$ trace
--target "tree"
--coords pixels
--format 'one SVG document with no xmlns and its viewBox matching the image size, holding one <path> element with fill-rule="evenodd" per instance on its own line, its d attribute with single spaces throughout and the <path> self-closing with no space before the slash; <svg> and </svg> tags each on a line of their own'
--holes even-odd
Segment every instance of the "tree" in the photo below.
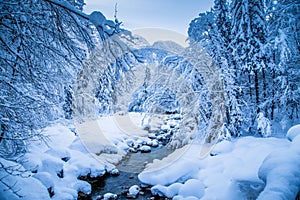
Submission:
<svg viewBox="0 0 300 200">
<path fill-rule="evenodd" d="M 4 1 L 0 2 L 1 18 L 0 29 L 2 33 L 0 37 L 0 49 L 1 55 L 0 59 L 1 67 L 1 108 L 0 117 L 3 128 L 3 134 L 1 146 L 1 156 L 12 156 L 11 153 L 21 153 L 25 140 L 40 136 L 36 129 L 46 126 L 48 122 L 57 118 L 61 115 L 59 105 L 63 102 L 64 90 L 64 86 L 72 85 L 72 77 L 74 77 L 81 61 L 85 55 L 85 48 L 92 48 L 92 44 L 91 29 L 72 14 L 49 3 L 44 1 L 35 2 L 30 0 L 22 1 L 14 0 L 16 1 Z M 79 43 L 86 45 L 80 47 Z"/>
<path fill-rule="evenodd" d="M 1 67 L 1 109 L 0 116 L 2 127 L 2 145 L 7 146 L 1 150 L 1 155 L 6 157 L 4 152 L 14 148 L 20 148 L 25 140 L 40 136 L 37 130 L 45 126 L 51 121 L 63 116 L 62 106 L 65 98 L 65 88 L 73 85 L 82 61 L 86 57 L 87 51 L 91 51 L 96 46 L 97 41 L 104 42 L 109 37 L 120 31 L 119 27 L 120 23 L 116 23 L 110 20 L 107 20 L 101 12 L 94 12 L 90 15 L 87 15 L 81 11 L 84 4 L 82 0 L 59 1 L 55 0 L 45 0 L 37 2 L 30 0 L 23 1 L 17 0 L 12 1 L 3 1 L 0 3 L 1 17 L 0 29 L 2 33 L 0 37 L 1 49 L 1 55 L 0 59 Z M 70 102 L 66 102 L 64 108 L 69 111 Z M 98 32 L 98 37 L 93 34 L 96 28 Z M 71 101 L 69 96 L 66 101 Z M 12 150 L 12 152 L 18 152 L 22 150 L 16 151 Z M 122 43 L 118 39 L 117 42 Z"/>
<path fill-rule="evenodd" d="M 271 119 L 282 122 L 283 128 L 289 124 L 289 122 L 295 123 L 299 117 L 299 105 L 300 99 L 299 94 L 299 79 L 300 75 L 298 70 L 300 57 L 299 56 L 299 26 L 300 13 L 296 11 L 300 9 L 300 3 L 296 1 L 280 1 L 282 0 L 274 2 L 269 0 L 267 6 L 267 20 L 268 42 L 267 49 L 269 59 L 272 66 L 272 84 L 271 93 L 272 95 L 269 103 L 271 106 Z M 274 117 L 275 114 L 281 117 Z"/>
<path fill-rule="evenodd" d="M 219 68 L 221 73 L 221 77 L 224 84 L 224 91 L 226 98 L 226 123 L 225 127 L 230 130 L 231 135 L 238 135 L 238 132 L 242 118 L 241 109 L 240 111 L 241 104 L 239 98 L 239 88 L 237 85 L 237 80 L 235 64 L 231 52 L 230 44 L 232 36 L 230 31 L 231 29 L 230 15 L 227 2 L 226 0 L 216 0 L 214 3 L 214 7 L 212 11 L 204 14 L 205 13 L 200 14 L 198 18 L 194 19 L 190 24 L 189 31 L 189 36 L 191 39 L 201 43 L 207 51 L 212 57 Z"/>
<path fill-rule="evenodd" d="M 231 135 L 240 135 L 239 131 L 241 124 L 242 118 L 240 97 L 239 90 L 238 82 L 237 71 L 235 60 L 232 54 L 232 50 L 230 47 L 231 42 L 234 36 L 231 33 L 231 17 L 228 6 L 228 2 L 225 0 L 215 0 L 213 12 L 214 10 L 216 29 L 216 33 L 214 39 L 216 41 L 218 41 L 218 56 L 215 56 L 215 59 L 221 69 L 225 88 L 226 102 L 226 128 L 230 130 Z"/>
<path fill-rule="evenodd" d="M 0 115 L 1 130 L 0 135 L 0 157 L 9 160 L 14 160 L 26 151 L 26 147 L 33 140 L 43 140 L 44 136 L 40 134 L 39 130 L 48 125 L 54 120 L 63 117 L 70 118 L 73 111 L 74 98 L 72 94 L 76 80 L 82 62 L 86 57 L 87 53 L 92 51 L 99 42 L 109 47 L 105 40 L 120 31 L 119 27 L 120 23 L 107 20 L 101 12 L 94 12 L 89 16 L 81 11 L 84 4 L 83 0 L 71 0 L 67 1 L 47 0 L 40 1 L 28 0 L 18 0 L 8 1 L 0 1 L 0 63 L 1 67 L 0 80 L 0 104 L 1 108 Z M 116 73 L 120 73 L 125 65 L 116 63 Z M 117 36 L 114 41 L 121 47 L 123 43 Z M 11 190 L 13 186 L 7 185 L 1 177 L 1 182 Z M 123 57 L 118 59 L 120 63 L 124 61 Z M 117 59 L 118 55 L 114 53 L 113 58 Z M 130 36 L 125 30 L 123 35 Z M 96 30 L 98 35 L 93 34 Z"/>
<path fill-rule="evenodd" d="M 232 40 L 230 45 L 234 58 L 238 79 L 241 86 L 243 99 L 247 102 L 247 107 L 248 111 L 244 109 L 243 112 L 250 112 L 251 114 L 248 119 L 250 128 L 250 132 L 253 125 L 256 114 L 261 111 L 265 104 L 264 104 L 267 99 L 266 92 L 267 92 L 266 77 L 265 71 L 268 66 L 265 53 L 266 38 L 265 27 L 265 15 L 264 10 L 265 8 L 262 0 L 255 0 L 239 1 L 232 1 L 231 7 L 232 25 Z M 268 108 L 263 108 L 266 113 Z M 261 80 L 261 84 L 259 80 Z"/>
</svg>

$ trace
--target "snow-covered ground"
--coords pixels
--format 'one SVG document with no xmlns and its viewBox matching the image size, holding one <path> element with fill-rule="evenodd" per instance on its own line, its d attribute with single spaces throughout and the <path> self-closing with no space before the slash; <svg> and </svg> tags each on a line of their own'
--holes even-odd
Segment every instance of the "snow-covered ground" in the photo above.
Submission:
<svg viewBox="0 0 300 200">
<path fill-rule="evenodd" d="M 294 199 L 300 188 L 300 124 L 290 129 L 286 138 L 273 138 L 241 137 L 229 141 L 225 140 L 213 146 L 202 144 L 191 144 L 177 150 L 162 160 L 155 160 L 138 176 L 143 183 L 153 186 L 151 189 L 152 193 L 176 199 L 245 199 L 253 198 L 266 199 Z M 1 162 L 4 166 L 0 170 L 2 181 L 0 185 L 0 199 L 7 200 L 17 199 L 21 196 L 25 199 L 50 199 L 50 193 L 53 199 L 76 199 L 79 191 L 88 194 L 92 191 L 89 183 L 78 179 L 78 177 L 87 175 L 92 177 L 101 176 L 107 173 L 118 173 L 114 166 L 129 150 L 150 150 L 149 146 L 159 144 L 154 134 L 150 134 L 142 129 L 141 121 L 143 116 L 138 113 L 127 116 L 117 116 L 103 117 L 96 121 L 88 123 L 76 128 L 68 121 L 59 121 L 55 124 L 43 130 L 43 134 L 48 136 L 47 144 L 40 142 L 35 142 L 28 148 L 28 152 L 17 162 L 5 160 L 1 158 Z M 13 187 L 9 191 L 3 183 L 4 182 Z M 161 127 L 165 129 L 176 124 L 168 124 Z M 18 169 L 15 174 L 9 173 L 12 168 Z M 23 176 L 15 176 L 19 172 Z"/>
<path fill-rule="evenodd" d="M 48 136 L 47 144 L 40 142 L 36 142 L 30 146 L 27 153 L 19 161 L 20 165 L 14 162 L 9 162 L 2 159 L 1 162 L 5 164 L 7 168 L 18 165 L 20 170 L 27 172 L 21 176 L 23 177 L 10 175 L 1 170 L 1 177 L 6 176 L 3 180 L 9 185 L 13 186 L 13 190 L 8 190 L 4 185 L 0 184 L 1 191 L 0 195 L 0 199 L 6 200 L 18 199 L 18 195 L 22 196 L 22 199 L 34 199 L 38 200 L 43 199 L 50 199 L 49 193 L 53 194 L 52 199 L 56 199 L 60 200 L 67 199 L 76 199 L 78 195 L 78 191 L 85 193 L 91 193 L 91 187 L 89 183 L 76 179 L 80 176 L 90 175 L 92 177 L 100 176 L 112 170 L 114 166 L 99 162 L 91 156 L 91 155 L 82 144 L 79 138 L 70 130 L 74 130 L 74 127 L 66 121 L 60 121 L 60 122 L 43 130 L 43 134 Z M 16 194 L 12 192 L 16 190 Z"/>
<path fill-rule="evenodd" d="M 88 182 L 77 179 L 81 176 L 88 176 L 93 177 L 102 176 L 106 173 L 116 174 L 115 164 L 119 162 L 130 148 L 137 148 L 141 146 L 142 150 L 148 151 L 149 147 L 141 145 L 148 143 L 153 146 L 157 146 L 157 141 L 148 138 L 148 132 L 142 129 L 142 123 L 143 115 L 136 113 L 132 113 L 127 116 L 112 116 L 99 118 L 98 120 L 88 122 L 74 126 L 70 121 L 61 120 L 42 130 L 42 134 L 47 137 L 47 143 L 39 141 L 32 143 L 28 148 L 28 152 L 17 161 L 19 162 L 8 161 L 1 158 L 1 162 L 4 166 L 0 171 L 0 178 L 3 180 L 0 183 L 0 199 L 7 200 L 19 199 L 20 198 L 33 200 L 50 199 L 50 193 L 53 200 L 54 199 L 62 200 L 67 199 L 77 199 L 79 191 L 87 194 L 91 193 L 91 187 Z M 11 174 L 12 169 L 17 169 L 17 171 Z M 21 174 L 21 176 L 15 176 L 15 174 Z M 7 188 L 11 185 L 12 189 Z M 8 185 L 3 185 L 3 182 Z"/>
<path fill-rule="evenodd" d="M 177 150 L 167 157 L 161 160 L 156 160 L 154 163 L 148 164 L 147 168 L 138 176 L 142 182 L 153 186 L 151 191 L 156 194 L 176 199 L 254 199 L 258 197 L 258 199 L 294 199 L 300 189 L 300 124 L 290 129 L 286 138 L 271 138 L 243 137 L 228 141 L 225 140 L 212 147 L 198 144 L 187 146 Z"/>
</svg>

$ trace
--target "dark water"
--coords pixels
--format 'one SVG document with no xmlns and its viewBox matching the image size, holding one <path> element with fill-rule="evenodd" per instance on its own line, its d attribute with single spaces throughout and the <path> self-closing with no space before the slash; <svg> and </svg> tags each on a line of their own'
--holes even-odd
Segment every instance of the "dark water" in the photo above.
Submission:
<svg viewBox="0 0 300 200">
<path fill-rule="evenodd" d="M 92 199 L 100 199 L 99 197 L 103 195 L 108 192 L 113 193 L 118 195 L 118 199 L 129 199 L 126 196 L 127 190 L 133 185 L 137 185 L 142 186 L 138 179 L 138 175 L 145 167 L 146 163 L 151 163 L 155 159 L 162 159 L 174 151 L 166 147 L 162 146 L 156 148 L 152 148 L 152 152 L 148 153 L 140 153 L 142 152 L 134 153 L 128 153 L 124 159 L 116 166 L 120 172 L 119 176 L 114 176 L 110 175 L 103 177 L 100 182 L 92 183 Z M 144 200 L 149 199 L 152 195 L 149 187 L 142 187 L 141 190 L 143 194 L 138 196 L 136 199 L 140 200 Z M 154 197 L 152 199 L 166 199 L 164 198 Z"/>
</svg>

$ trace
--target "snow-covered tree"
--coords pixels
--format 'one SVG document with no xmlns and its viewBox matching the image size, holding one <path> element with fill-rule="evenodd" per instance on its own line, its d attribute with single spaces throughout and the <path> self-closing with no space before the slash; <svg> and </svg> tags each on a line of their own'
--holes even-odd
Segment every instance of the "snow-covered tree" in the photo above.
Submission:
<svg viewBox="0 0 300 200">
<path fill-rule="evenodd" d="M 266 38 L 265 25 L 266 22 L 265 17 L 265 11 L 264 2 L 261 0 L 254 0 L 240 1 L 236 0 L 231 2 L 232 32 L 231 30 L 232 40 L 230 45 L 233 54 L 238 84 L 241 88 L 242 101 L 247 102 L 247 105 L 242 112 L 249 112 L 250 114 L 248 118 L 248 128 L 252 126 L 257 112 L 260 112 L 263 108 L 263 113 L 268 111 L 265 105 L 267 91 L 266 76 L 266 69 L 268 66 L 265 53 Z"/>
<path fill-rule="evenodd" d="M 300 13 L 296 11 L 300 9 L 300 3 L 296 1 L 268 1 L 267 19 L 268 43 L 267 47 L 269 59 L 273 67 L 272 70 L 272 83 L 270 103 L 272 105 L 271 114 L 272 112 L 271 118 L 277 121 L 281 121 L 281 123 L 284 127 L 288 125 L 289 121 L 292 122 L 299 119 L 299 104 L 300 100 L 299 83 L 299 62 L 300 58 L 299 53 L 299 31 L 300 24 L 299 26 Z M 275 114 L 279 117 L 274 117 Z"/>
<path fill-rule="evenodd" d="M 233 58 L 231 54 L 232 50 L 229 45 L 231 40 L 231 28 L 230 15 L 227 0 L 216 0 L 214 7 L 211 12 L 200 14 L 198 18 L 194 19 L 190 24 L 189 31 L 189 38 L 193 40 L 201 43 L 207 51 L 212 57 L 219 68 L 221 72 L 221 77 L 225 86 L 224 91 L 226 98 L 226 126 L 223 127 L 228 128 L 233 135 L 237 135 L 241 120 L 240 99 L 239 101 L 238 87 L 236 84 L 236 72 Z"/>
<path fill-rule="evenodd" d="M 64 117 L 69 118 L 74 115 L 73 111 L 78 108 L 75 101 L 78 94 L 78 84 L 89 81 L 89 75 L 80 70 L 82 62 L 91 51 L 99 44 L 105 47 L 105 52 L 110 51 L 110 63 L 114 72 L 112 76 L 119 78 L 119 74 L 128 70 L 128 53 L 120 54 L 126 47 L 118 35 L 109 41 L 106 40 L 121 31 L 120 24 L 106 19 L 102 12 L 94 12 L 89 15 L 82 12 L 83 0 L 60 1 L 56 0 L 44 0 L 40 1 L 30 0 L 0 1 L 0 55 L 0 64 L 1 68 L 0 79 L 0 104 L 1 108 L 0 115 L 0 157 L 9 160 L 14 160 L 18 156 L 26 151 L 26 147 L 35 139 L 44 139 L 39 130 L 50 124 L 54 120 Z M 124 40 L 131 40 L 131 34 L 123 30 Z M 9 190 L 14 191 L 11 185 L 5 183 L 2 176 L 0 180 Z M 99 81 L 102 77 L 98 75 L 94 81 Z M 97 94 L 96 89 L 92 94 L 93 99 Z M 112 42 L 120 48 L 111 47 Z M 104 79 L 107 74 L 103 73 Z M 14 167 L 9 170 L 14 171 Z"/>
<path fill-rule="evenodd" d="M 225 88 L 227 101 L 226 106 L 227 124 L 232 133 L 234 134 L 244 130 L 252 133 L 256 132 L 255 123 L 258 113 L 262 112 L 266 118 L 271 119 L 272 123 L 276 123 L 281 121 L 281 125 L 287 124 L 299 118 L 299 73 L 297 69 L 299 68 L 299 11 L 299 3 L 294 1 L 273 1 L 251 0 L 241 1 L 235 0 L 231 1 L 219 0 L 215 0 L 213 9 L 209 12 L 200 14 L 198 18 L 192 20 L 188 31 L 190 39 L 201 43 L 214 60 L 220 69 Z M 230 4 L 230 9 L 226 6 Z"/>
<path fill-rule="evenodd" d="M 39 135 L 36 130 L 46 125 L 49 121 L 53 120 L 62 115 L 60 106 L 64 99 L 64 86 L 71 85 L 81 60 L 85 57 L 85 48 L 92 47 L 91 31 L 87 24 L 85 24 L 75 16 L 67 11 L 44 1 L 33 1 L 29 0 L 23 1 L 16 0 L 14 1 L 1 1 L 0 5 L 1 15 L 1 21 L 0 26 L 1 34 L 0 38 L 1 66 L 1 110 L 0 114 L 1 124 L 5 127 L 1 147 L 1 156 L 5 156 L 12 153 L 20 153 L 25 140 Z M 86 44 L 81 46 L 78 43 Z"/>
<path fill-rule="evenodd" d="M 39 1 L 27 0 L 25 1 L 16 0 L 12 1 L 4 1 L 0 2 L 1 18 L 0 28 L 1 32 L 0 40 L 1 64 L 1 108 L 0 117 L 2 130 L 0 155 L 6 158 L 24 151 L 26 142 L 31 139 L 42 136 L 36 130 L 46 126 L 51 121 L 64 116 L 64 109 L 68 118 L 71 111 L 70 104 L 74 105 L 73 100 L 70 96 L 74 87 L 68 87 L 74 85 L 78 71 L 88 52 L 92 50 L 96 46 L 98 41 L 102 42 L 119 31 L 119 25 L 112 21 L 106 19 L 101 12 L 93 12 L 90 16 L 81 11 L 84 2 L 80 0 L 76 1 L 67 1 L 47 0 Z M 117 68 L 116 73 L 125 65 L 116 63 Z M 122 59 L 118 62 L 122 64 Z"/>
</svg>

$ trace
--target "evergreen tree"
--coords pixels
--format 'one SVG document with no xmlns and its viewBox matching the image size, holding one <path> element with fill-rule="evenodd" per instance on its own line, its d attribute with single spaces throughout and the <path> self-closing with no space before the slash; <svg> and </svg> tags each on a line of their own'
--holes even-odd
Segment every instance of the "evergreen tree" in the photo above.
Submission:
<svg viewBox="0 0 300 200">
<path fill-rule="evenodd" d="M 232 17 L 232 30 L 231 34 L 232 36 L 231 47 L 235 62 L 238 80 L 238 84 L 241 86 L 243 99 L 247 104 L 247 110 L 244 109 L 243 112 L 250 112 L 251 114 L 248 120 L 248 126 L 252 127 L 255 120 L 256 114 L 261 111 L 261 108 L 264 108 L 264 112 L 267 112 L 267 108 L 264 107 L 264 104 L 267 99 L 266 92 L 267 92 L 266 77 L 265 71 L 267 66 L 267 62 L 265 54 L 266 37 L 265 26 L 266 21 L 265 19 L 264 4 L 262 0 L 248 0 L 244 1 L 234 0 L 232 3 L 231 13 Z"/>
<path fill-rule="evenodd" d="M 272 67 L 272 84 L 270 100 L 269 104 L 271 105 L 271 118 L 278 122 L 280 122 L 284 129 L 290 123 L 295 123 L 299 118 L 299 105 L 300 101 L 299 82 L 300 72 L 299 74 L 300 46 L 299 42 L 300 40 L 300 15 L 298 11 L 300 8 L 300 3 L 297 1 L 284 1 L 280 0 L 275 2 L 271 1 L 268 2 L 267 19 L 268 43 L 267 47 L 269 60 Z M 274 117 L 275 114 L 279 117 Z"/>
<path fill-rule="evenodd" d="M 231 20 L 227 0 L 215 0 L 213 9 L 215 17 L 216 33 L 214 40 L 218 41 L 218 56 L 215 56 L 215 60 L 221 68 L 222 72 L 223 79 L 225 87 L 225 93 L 227 101 L 226 110 L 226 119 L 227 127 L 230 131 L 232 135 L 239 135 L 239 129 L 242 118 L 241 109 L 240 110 L 239 89 L 237 84 L 237 76 L 235 68 L 235 62 L 232 55 L 232 50 L 230 47 L 231 40 L 232 38 L 230 30 L 231 30 Z"/>
</svg>

